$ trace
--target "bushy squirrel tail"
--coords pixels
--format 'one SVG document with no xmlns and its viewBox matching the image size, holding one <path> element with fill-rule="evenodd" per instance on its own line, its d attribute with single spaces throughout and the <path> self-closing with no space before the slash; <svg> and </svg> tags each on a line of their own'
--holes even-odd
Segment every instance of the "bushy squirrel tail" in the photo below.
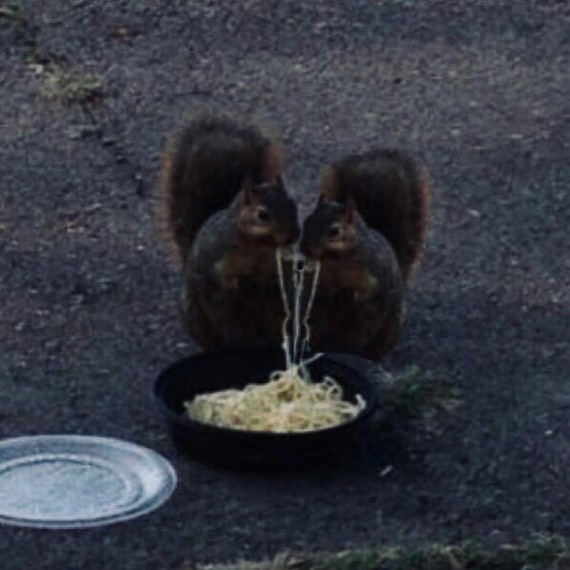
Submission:
<svg viewBox="0 0 570 570">
<path fill-rule="evenodd" d="M 239 192 L 246 179 L 254 184 L 265 182 L 275 182 L 282 173 L 282 155 L 279 147 L 254 126 L 240 123 L 226 116 L 200 116 L 186 124 L 173 138 L 163 156 L 160 179 L 160 205 L 159 210 L 160 224 L 167 241 L 172 244 L 179 258 L 183 260 L 191 248 L 195 238 L 205 221 L 218 211 L 227 208 Z"/>
<path fill-rule="evenodd" d="M 359 213 L 366 225 L 382 234 L 392 245 L 399 263 L 404 280 L 409 281 L 422 256 L 425 246 L 431 212 L 431 183 L 427 168 L 414 158 L 402 151 L 389 149 L 375 149 L 365 153 L 350 155 L 334 163 L 326 168 L 322 176 L 320 194 L 322 199 L 343 203 L 353 201 Z"/>
</svg>

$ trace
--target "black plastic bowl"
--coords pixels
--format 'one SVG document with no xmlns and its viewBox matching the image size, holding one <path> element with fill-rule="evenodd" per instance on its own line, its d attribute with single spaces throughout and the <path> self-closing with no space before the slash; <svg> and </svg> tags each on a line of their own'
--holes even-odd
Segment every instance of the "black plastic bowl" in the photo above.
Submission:
<svg viewBox="0 0 570 570">
<path fill-rule="evenodd" d="M 320 357 L 308 366 L 313 380 L 318 381 L 325 375 L 330 375 L 342 386 L 345 398 L 353 402 L 357 393 L 367 402 L 365 408 L 354 419 L 334 427 L 308 432 L 286 433 L 258 432 L 222 428 L 191 419 L 184 412 L 184 402 L 192 400 L 196 395 L 231 388 L 243 388 L 246 384 L 266 382 L 271 372 L 284 368 L 283 352 L 276 349 L 248 349 L 246 350 L 202 353 L 173 364 L 160 374 L 154 386 L 154 395 L 175 444 L 180 451 L 188 453 L 198 460 L 230 468 L 252 468 L 257 469 L 315 464 L 338 457 L 354 445 L 366 421 L 377 405 L 376 391 L 369 379 L 350 366 L 334 359 L 334 355 Z"/>
</svg>

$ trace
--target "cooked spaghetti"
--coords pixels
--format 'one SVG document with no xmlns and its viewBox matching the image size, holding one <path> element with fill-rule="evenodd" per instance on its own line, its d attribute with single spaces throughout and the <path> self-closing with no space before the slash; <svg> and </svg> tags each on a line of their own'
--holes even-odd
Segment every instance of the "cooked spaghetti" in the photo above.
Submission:
<svg viewBox="0 0 570 570">
<path fill-rule="evenodd" d="M 355 403 L 344 400 L 342 388 L 334 379 L 326 376 L 322 382 L 312 383 L 305 365 L 310 361 L 302 360 L 310 338 L 308 320 L 314 299 L 319 273 L 319 264 L 315 266 L 311 292 L 305 313 L 302 318 L 300 307 L 305 272 L 309 270 L 304 262 L 299 269 L 295 263 L 301 259 L 297 254 L 292 257 L 295 267 L 293 273 L 294 306 L 292 311 L 287 298 L 282 265 L 282 252 L 278 249 L 276 256 L 279 281 L 285 314 L 282 333 L 286 365 L 286 370 L 274 372 L 267 383 L 259 384 L 249 384 L 243 390 L 233 389 L 198 395 L 190 402 L 185 402 L 186 413 L 193 419 L 217 426 L 241 430 L 284 433 L 313 431 L 339 425 L 357 416 L 366 405 L 361 396 L 357 394 Z M 287 330 L 291 323 L 293 339 Z"/>
<path fill-rule="evenodd" d="M 196 396 L 192 402 L 185 404 L 188 415 L 194 419 L 217 426 L 250 431 L 277 432 L 299 432 L 319 430 L 343 423 L 355 417 L 365 406 L 364 400 L 357 394 L 355 404 L 344 400 L 341 386 L 330 377 L 326 377 L 322 382 L 316 383 L 307 380 L 301 375 L 299 367 L 294 365 L 286 371 L 274 373 L 268 383 L 247 385 L 243 390 L 231 389 Z"/>
</svg>

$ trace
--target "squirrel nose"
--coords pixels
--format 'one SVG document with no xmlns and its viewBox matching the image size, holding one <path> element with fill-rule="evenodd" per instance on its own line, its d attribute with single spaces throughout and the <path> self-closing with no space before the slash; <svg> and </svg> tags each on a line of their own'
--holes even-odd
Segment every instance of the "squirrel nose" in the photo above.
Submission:
<svg viewBox="0 0 570 570">
<path fill-rule="evenodd" d="M 288 245 L 295 242 L 299 240 L 299 229 L 297 228 L 293 229 L 289 228 L 284 228 L 279 231 L 275 232 L 275 240 L 279 246 L 283 246 Z"/>
</svg>

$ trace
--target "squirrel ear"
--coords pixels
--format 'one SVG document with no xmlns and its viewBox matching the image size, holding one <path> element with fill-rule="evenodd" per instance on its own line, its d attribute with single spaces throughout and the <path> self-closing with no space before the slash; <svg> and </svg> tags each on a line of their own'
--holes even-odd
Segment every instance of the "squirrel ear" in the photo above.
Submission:
<svg viewBox="0 0 570 570">
<path fill-rule="evenodd" d="M 340 190 L 338 180 L 338 174 L 334 166 L 330 165 L 325 168 L 322 175 L 321 180 L 319 201 L 323 200 L 331 202 L 340 202 Z"/>
<path fill-rule="evenodd" d="M 354 224 L 357 212 L 356 205 L 353 199 L 349 197 L 346 204 L 344 209 L 343 216 L 345 223 L 350 224 Z"/>
<path fill-rule="evenodd" d="M 282 153 L 281 148 L 273 143 L 264 148 L 262 159 L 262 165 L 261 167 L 263 180 L 272 183 L 278 182 L 282 175 L 283 165 Z"/>
<path fill-rule="evenodd" d="M 250 206 L 253 202 L 254 197 L 253 194 L 253 185 L 251 179 L 246 179 L 243 183 L 241 187 L 240 194 L 240 202 L 241 206 Z"/>
<path fill-rule="evenodd" d="M 278 175 L 276 179 L 275 184 L 280 192 L 285 192 L 285 188 L 284 181 L 282 175 Z"/>
</svg>

